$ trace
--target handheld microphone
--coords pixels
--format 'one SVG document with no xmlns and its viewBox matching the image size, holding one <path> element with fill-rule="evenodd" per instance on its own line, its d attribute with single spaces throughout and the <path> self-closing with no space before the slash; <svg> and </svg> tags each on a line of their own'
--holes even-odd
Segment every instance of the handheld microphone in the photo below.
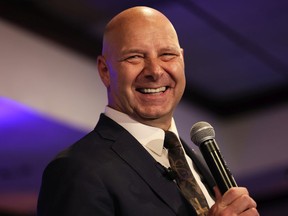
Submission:
<svg viewBox="0 0 288 216">
<path fill-rule="evenodd" d="M 192 142 L 198 146 L 216 182 L 216 183 L 220 190 L 223 195 L 229 188 L 233 187 L 237 187 L 236 182 L 221 154 L 218 146 L 215 139 L 215 132 L 212 126 L 208 123 L 203 121 L 195 124 L 191 127 L 190 135 Z"/>
</svg>

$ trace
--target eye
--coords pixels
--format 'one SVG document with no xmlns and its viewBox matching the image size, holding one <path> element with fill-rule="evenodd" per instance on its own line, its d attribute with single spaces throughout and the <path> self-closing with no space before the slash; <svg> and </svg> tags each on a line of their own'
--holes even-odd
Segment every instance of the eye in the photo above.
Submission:
<svg viewBox="0 0 288 216">
<path fill-rule="evenodd" d="M 127 57 L 126 56 L 125 61 L 132 63 L 139 63 L 143 58 L 143 56 L 141 55 L 132 55 Z"/>
<path fill-rule="evenodd" d="M 142 56 L 138 55 L 133 55 L 126 58 L 127 59 L 135 59 L 142 58 Z"/>
<path fill-rule="evenodd" d="M 165 53 L 161 54 L 161 59 L 164 61 L 169 61 L 173 59 L 178 56 L 176 53 L 168 52 L 170 53 Z"/>
<path fill-rule="evenodd" d="M 162 56 L 175 56 L 177 54 L 171 53 L 163 53 Z"/>
</svg>

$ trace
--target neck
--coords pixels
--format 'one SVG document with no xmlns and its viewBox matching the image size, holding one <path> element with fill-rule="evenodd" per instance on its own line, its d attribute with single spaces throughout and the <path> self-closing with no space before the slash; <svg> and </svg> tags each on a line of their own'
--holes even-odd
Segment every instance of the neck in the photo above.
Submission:
<svg viewBox="0 0 288 216">
<path fill-rule="evenodd" d="M 166 131 L 170 128 L 172 120 L 172 118 L 170 118 L 166 120 L 160 119 L 133 119 L 143 124 L 154 127 L 162 129 L 162 130 Z"/>
</svg>

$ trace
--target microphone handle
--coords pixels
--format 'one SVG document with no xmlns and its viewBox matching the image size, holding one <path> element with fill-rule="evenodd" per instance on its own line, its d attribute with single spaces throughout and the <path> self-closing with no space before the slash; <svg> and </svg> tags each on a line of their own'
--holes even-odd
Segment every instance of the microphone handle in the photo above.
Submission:
<svg viewBox="0 0 288 216">
<path fill-rule="evenodd" d="M 215 140 L 216 139 L 210 139 L 200 144 L 200 150 L 215 180 L 217 185 L 219 188 L 221 193 L 224 194 L 229 188 L 233 187 L 237 187 L 237 184 L 233 176 L 228 168 L 226 163 L 223 158 L 221 154 L 218 146 Z"/>
</svg>

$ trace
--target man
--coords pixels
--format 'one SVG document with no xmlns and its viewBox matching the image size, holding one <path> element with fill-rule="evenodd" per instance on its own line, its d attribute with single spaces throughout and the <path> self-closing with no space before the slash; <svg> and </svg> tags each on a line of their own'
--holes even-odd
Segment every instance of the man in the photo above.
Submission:
<svg viewBox="0 0 288 216">
<path fill-rule="evenodd" d="M 179 136 L 173 118 L 173 111 L 181 99 L 185 86 L 183 51 L 179 44 L 176 32 L 169 20 L 160 12 L 148 7 L 134 7 L 124 11 L 117 15 L 107 24 L 104 34 L 102 55 L 98 57 L 98 71 L 103 82 L 107 89 L 108 103 L 104 114 L 101 114 L 99 121 L 93 131 L 59 155 L 49 164 L 44 173 L 38 205 L 38 216 L 49 215 L 102 216 L 123 215 L 128 216 L 151 215 L 164 216 L 175 215 L 197 215 L 193 207 L 184 197 L 178 188 L 175 180 L 168 175 L 169 162 L 167 149 L 163 147 L 164 131 L 172 131 Z M 201 215 L 241 215 L 246 216 L 259 215 L 256 209 L 256 203 L 249 195 L 245 188 L 233 188 L 229 190 L 222 196 L 215 186 L 215 198 L 210 192 L 214 182 L 197 156 L 182 143 L 186 151 L 186 157 L 192 171 L 205 197 L 210 211 Z"/>
</svg>

